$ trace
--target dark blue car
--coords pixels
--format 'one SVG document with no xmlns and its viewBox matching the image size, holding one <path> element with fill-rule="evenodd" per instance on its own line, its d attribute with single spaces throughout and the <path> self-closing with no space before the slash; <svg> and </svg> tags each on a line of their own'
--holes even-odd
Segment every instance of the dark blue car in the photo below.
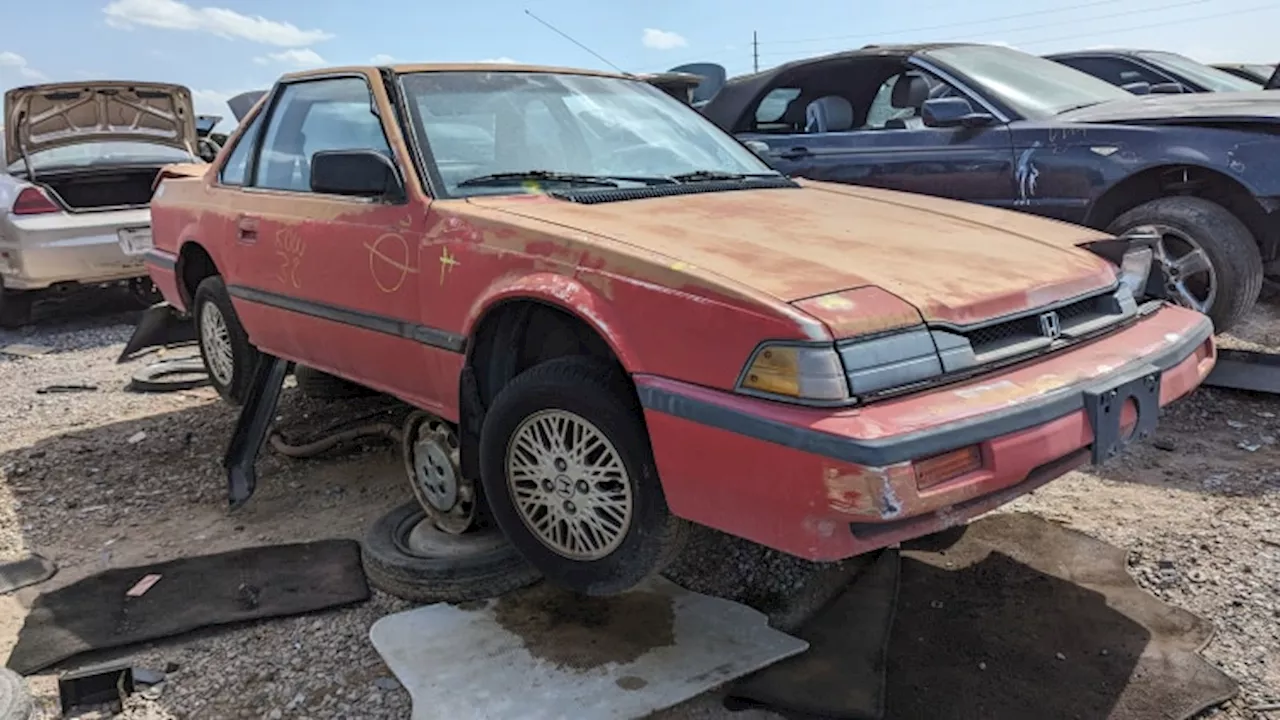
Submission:
<svg viewBox="0 0 1280 720">
<path fill-rule="evenodd" d="M 1085 51 L 1050 54 L 1046 58 L 1069 66 L 1118 86 L 1138 85 L 1150 88 L 1169 87 L 1171 92 L 1245 92 L 1262 90 L 1268 78 L 1257 80 L 1240 76 L 1196 61 L 1181 54 L 1165 51 L 1122 49 L 1098 49 Z"/>
<path fill-rule="evenodd" d="M 969 44 L 878 46 L 794 62 L 767 71 L 728 80 L 701 109 L 714 122 L 737 135 L 783 173 L 806 178 L 916 192 L 1020 210 L 1118 234 L 1151 225 L 1163 238 L 1158 250 L 1167 281 L 1163 290 L 1170 299 L 1210 314 L 1219 332 L 1234 325 L 1256 302 L 1266 271 L 1275 272 L 1280 239 L 1280 96 L 1272 91 L 1139 96 L 1061 64 L 1004 47 Z"/>
</svg>

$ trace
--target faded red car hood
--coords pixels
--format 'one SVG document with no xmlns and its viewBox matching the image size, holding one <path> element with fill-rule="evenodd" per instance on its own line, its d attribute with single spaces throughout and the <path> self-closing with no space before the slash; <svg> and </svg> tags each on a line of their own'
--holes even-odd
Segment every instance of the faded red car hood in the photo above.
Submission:
<svg viewBox="0 0 1280 720">
<path fill-rule="evenodd" d="M 1116 277 L 1109 263 L 1076 245 L 1108 236 L 1092 230 L 1016 212 L 918 195 L 844 185 L 802 181 L 802 189 L 766 189 L 707 193 L 586 205 L 533 195 L 470 198 L 471 203 L 580 230 L 653 251 L 789 302 L 858 287 L 879 286 L 915 306 L 927 320 L 970 323 L 1048 304 L 1112 285 Z"/>
</svg>

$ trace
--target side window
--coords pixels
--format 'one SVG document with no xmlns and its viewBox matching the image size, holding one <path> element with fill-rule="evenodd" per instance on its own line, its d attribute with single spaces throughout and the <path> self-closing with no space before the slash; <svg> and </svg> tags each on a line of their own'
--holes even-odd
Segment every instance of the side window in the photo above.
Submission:
<svg viewBox="0 0 1280 720">
<path fill-rule="evenodd" d="M 379 116 L 373 113 L 371 92 L 363 78 L 335 78 L 294 83 L 285 87 L 272 110 L 254 179 L 255 187 L 302 192 L 310 192 L 310 165 L 312 156 L 317 152 L 325 150 L 370 149 L 392 156 Z"/>
<path fill-rule="evenodd" d="M 259 112 L 241 135 L 220 171 L 219 182 L 229 186 L 241 186 L 245 184 L 249 160 L 257 139 L 265 112 Z"/>
<path fill-rule="evenodd" d="M 755 124 L 757 130 L 784 129 L 790 127 L 784 116 L 790 103 L 801 94 L 801 90 L 797 88 L 774 88 L 762 99 L 755 112 Z"/>
<path fill-rule="evenodd" d="M 1167 82 L 1169 78 L 1150 71 L 1143 67 L 1124 59 L 1099 57 L 1068 58 L 1060 62 L 1117 86 L 1137 82 L 1145 82 L 1153 84 Z"/>
</svg>

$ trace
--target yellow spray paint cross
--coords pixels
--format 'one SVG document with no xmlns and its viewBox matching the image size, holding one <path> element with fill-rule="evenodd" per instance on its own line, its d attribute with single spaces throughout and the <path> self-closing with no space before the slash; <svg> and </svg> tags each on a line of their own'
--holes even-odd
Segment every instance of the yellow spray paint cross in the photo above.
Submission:
<svg viewBox="0 0 1280 720">
<path fill-rule="evenodd" d="M 446 274 L 455 266 L 460 265 L 460 262 L 453 256 L 449 252 L 448 248 L 443 248 L 440 259 L 441 269 L 440 280 L 440 284 L 443 285 L 445 280 Z"/>
</svg>

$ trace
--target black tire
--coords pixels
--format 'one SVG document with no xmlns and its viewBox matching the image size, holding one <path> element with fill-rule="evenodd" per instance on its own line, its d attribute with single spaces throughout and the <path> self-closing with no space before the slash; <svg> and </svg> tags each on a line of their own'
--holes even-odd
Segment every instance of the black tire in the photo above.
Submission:
<svg viewBox="0 0 1280 720">
<path fill-rule="evenodd" d="M 35 708 L 33 700 L 22 677 L 16 673 L 6 668 L 0 668 L 0 720 L 29 720 L 35 716 Z"/>
<path fill-rule="evenodd" d="M 31 323 L 35 293 L 26 291 L 18 291 L 7 289 L 0 285 L 0 328 L 9 329 L 16 329 Z"/>
<path fill-rule="evenodd" d="M 133 392 L 146 393 L 165 393 L 202 387 L 210 383 L 210 377 L 202 357 L 190 357 L 165 360 L 150 364 L 135 372 L 126 389 Z"/>
<path fill-rule="evenodd" d="M 1217 279 L 1217 295 L 1207 312 L 1214 324 L 1215 332 L 1220 333 L 1228 330 L 1240 321 L 1253 307 L 1259 296 L 1263 281 L 1263 263 L 1256 240 L 1242 221 L 1221 205 L 1202 198 L 1187 196 L 1173 196 L 1149 201 L 1122 214 L 1107 228 L 1108 232 L 1118 235 L 1139 226 L 1153 224 L 1168 226 L 1188 235 L 1203 249 L 1215 271 Z"/>
<path fill-rule="evenodd" d="M 520 556 L 496 527 L 484 528 L 456 536 L 425 528 L 421 531 L 438 533 L 433 538 L 448 547 L 456 549 L 457 553 L 422 554 L 409 546 L 409 537 L 426 516 L 416 499 L 402 505 L 381 517 L 371 526 L 362 545 L 363 566 L 369 582 L 375 587 L 394 596 L 417 603 L 462 602 L 491 598 L 531 585 L 540 579 L 539 573 Z M 476 546 L 475 552 L 467 553 L 468 545 Z"/>
<path fill-rule="evenodd" d="M 262 359 L 262 353 L 248 341 L 248 336 L 238 318 L 222 278 L 216 275 L 205 278 L 197 288 L 192 306 L 192 312 L 202 359 L 209 374 L 210 383 L 225 401 L 234 405 L 242 405 L 248 395 L 256 365 Z M 226 325 L 232 353 L 231 379 L 224 383 L 211 369 L 203 331 L 204 314 L 203 309 L 207 304 L 213 304 L 221 313 Z"/>
<path fill-rule="evenodd" d="M 299 365 L 294 368 L 294 376 L 299 390 L 305 395 L 311 398 L 325 400 L 355 398 L 374 395 L 374 391 L 361 385 L 327 373 L 305 366 Z"/>
<path fill-rule="evenodd" d="M 617 594 L 662 571 L 677 554 L 685 538 L 686 523 L 670 513 L 659 480 L 639 405 L 621 372 L 613 366 L 586 356 L 556 358 L 525 371 L 500 391 L 485 416 L 480 439 L 481 477 L 492 515 L 515 547 L 551 582 L 581 594 L 597 596 Z M 591 423 L 612 442 L 628 475 L 632 500 L 632 519 L 619 545 L 605 556 L 592 560 L 574 560 L 553 550 L 529 529 L 513 502 L 506 475 L 506 456 L 509 440 L 528 416 L 549 409 L 568 410 Z"/>
</svg>

